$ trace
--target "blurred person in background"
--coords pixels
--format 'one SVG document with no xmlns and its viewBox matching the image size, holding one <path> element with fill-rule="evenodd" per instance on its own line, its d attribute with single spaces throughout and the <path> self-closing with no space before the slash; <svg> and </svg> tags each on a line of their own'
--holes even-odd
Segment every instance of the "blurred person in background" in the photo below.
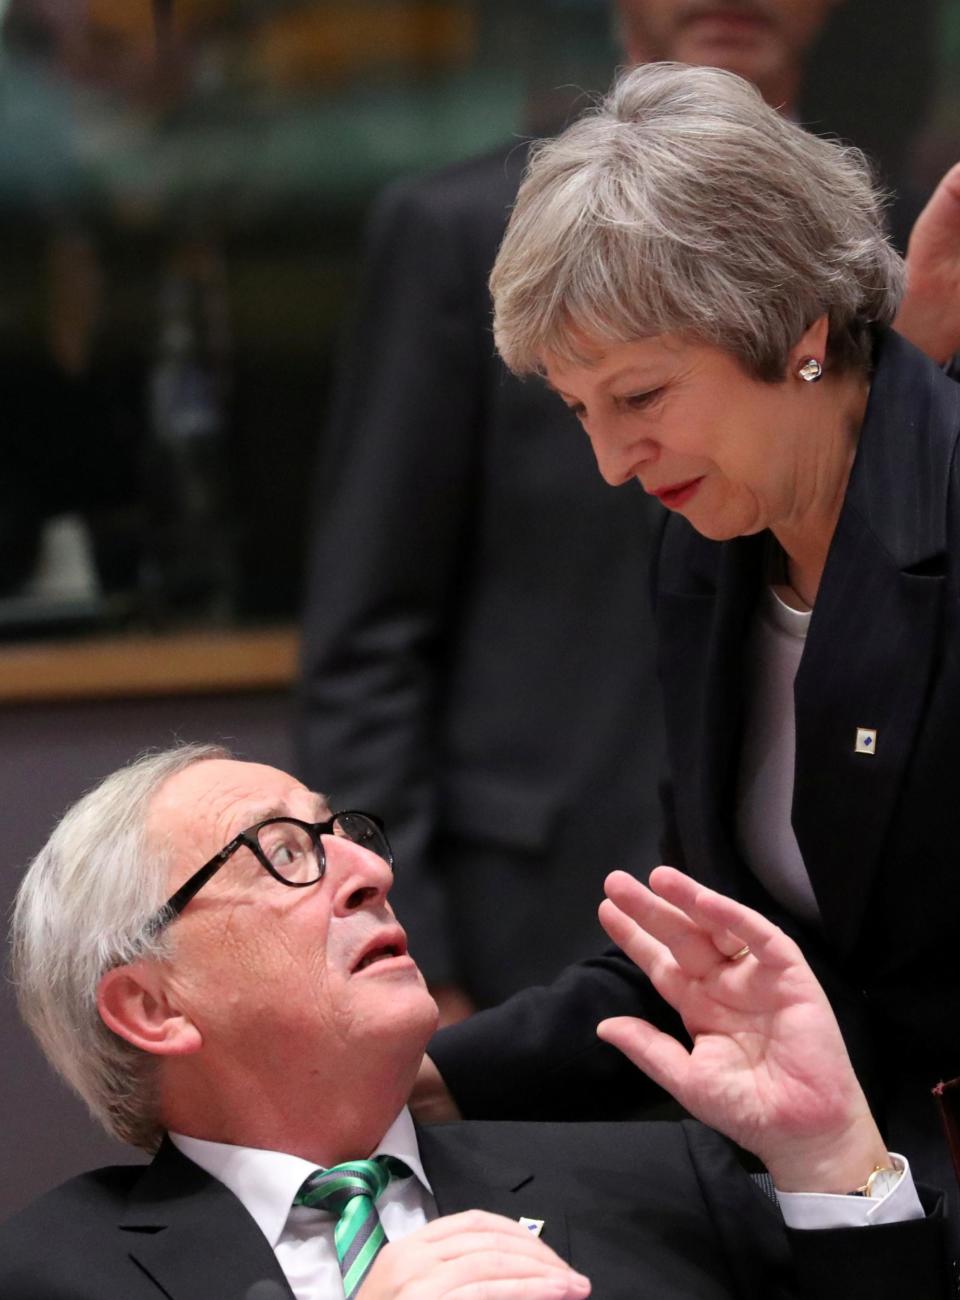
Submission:
<svg viewBox="0 0 960 1300">
<path fill-rule="evenodd" d="M 655 860 L 659 821 L 656 788 L 662 755 L 648 591 L 649 564 L 660 511 L 634 484 L 614 494 L 598 479 L 578 424 L 551 394 L 509 376 L 492 348 L 487 280 L 526 161 L 527 147 L 517 146 L 388 188 L 371 216 L 361 309 L 325 430 L 314 498 L 315 528 L 305 600 L 298 734 L 299 768 L 309 782 L 323 778 L 340 799 L 377 808 L 389 818 L 405 870 L 396 889 L 417 953 L 446 1020 L 494 1003 L 599 947 L 593 901 L 610 864 L 642 872 Z M 667 58 L 726 67 L 754 80 L 770 104 L 795 115 L 807 58 L 838 0 L 620 0 L 614 9 L 630 63 Z M 912 326 L 921 345 L 946 357 L 960 336 L 960 289 L 954 243 L 943 258 L 924 247 L 912 261 L 937 270 L 918 283 Z M 906 204 L 894 209 L 896 236 L 903 241 L 917 211 Z"/>
</svg>

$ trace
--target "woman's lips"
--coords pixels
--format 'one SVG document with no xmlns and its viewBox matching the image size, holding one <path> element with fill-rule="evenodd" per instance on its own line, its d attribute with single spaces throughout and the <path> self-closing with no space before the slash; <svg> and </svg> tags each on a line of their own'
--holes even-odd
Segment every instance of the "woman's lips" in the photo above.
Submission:
<svg viewBox="0 0 960 1300">
<path fill-rule="evenodd" d="M 654 494 L 661 503 L 670 509 L 675 510 L 686 504 L 698 489 L 702 480 L 702 476 L 654 491 Z"/>
</svg>

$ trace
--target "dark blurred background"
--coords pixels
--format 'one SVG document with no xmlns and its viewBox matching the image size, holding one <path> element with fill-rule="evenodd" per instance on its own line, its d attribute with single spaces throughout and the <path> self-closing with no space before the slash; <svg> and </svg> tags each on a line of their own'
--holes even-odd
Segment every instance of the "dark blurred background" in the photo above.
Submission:
<svg viewBox="0 0 960 1300">
<path fill-rule="evenodd" d="M 0 384 L 4 414 L 4 473 L 0 482 L 0 636 L 69 627 L 267 620 L 293 616 L 299 594 L 307 509 L 306 491 L 336 340 L 350 308 L 363 215 L 372 196 L 389 178 L 432 167 L 558 123 L 608 81 L 616 57 L 605 0 L 30 0 L 0 0 Z M 954 154 L 960 31 L 956 3 L 846 0 L 825 30 L 803 106 L 804 121 L 826 124 L 869 150 L 887 172 L 927 190 Z"/>
</svg>

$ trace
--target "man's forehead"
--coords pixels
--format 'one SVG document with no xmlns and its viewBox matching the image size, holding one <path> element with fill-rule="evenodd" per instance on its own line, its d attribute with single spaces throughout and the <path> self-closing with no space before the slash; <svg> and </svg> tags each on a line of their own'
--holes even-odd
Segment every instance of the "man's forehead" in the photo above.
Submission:
<svg viewBox="0 0 960 1300">
<path fill-rule="evenodd" d="M 258 820 L 275 815 L 291 815 L 307 820 L 319 820 L 329 814 L 325 798 L 309 791 L 291 775 L 263 764 L 227 759 L 211 759 L 202 761 L 171 775 L 159 788 L 151 802 L 150 819 L 155 828 L 175 833 L 179 828 L 192 827 L 199 831 L 233 827 L 233 833 Z"/>
</svg>

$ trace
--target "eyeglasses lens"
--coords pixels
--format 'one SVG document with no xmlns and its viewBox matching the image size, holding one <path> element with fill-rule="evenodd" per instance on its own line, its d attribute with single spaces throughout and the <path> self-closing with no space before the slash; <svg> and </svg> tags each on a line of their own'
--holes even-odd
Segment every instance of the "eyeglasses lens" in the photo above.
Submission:
<svg viewBox="0 0 960 1300">
<path fill-rule="evenodd" d="M 371 819 L 361 814 L 347 812 L 336 817 L 333 828 L 333 833 L 344 837 L 356 844 L 376 854 L 389 863 L 392 863 L 392 855 L 386 836 L 378 825 Z"/>
<path fill-rule="evenodd" d="M 261 850 L 275 871 L 285 879 L 298 884 L 313 883 L 321 878 L 321 871 L 311 835 L 308 831 L 292 822 L 278 819 L 261 826 L 256 835 Z"/>
</svg>

